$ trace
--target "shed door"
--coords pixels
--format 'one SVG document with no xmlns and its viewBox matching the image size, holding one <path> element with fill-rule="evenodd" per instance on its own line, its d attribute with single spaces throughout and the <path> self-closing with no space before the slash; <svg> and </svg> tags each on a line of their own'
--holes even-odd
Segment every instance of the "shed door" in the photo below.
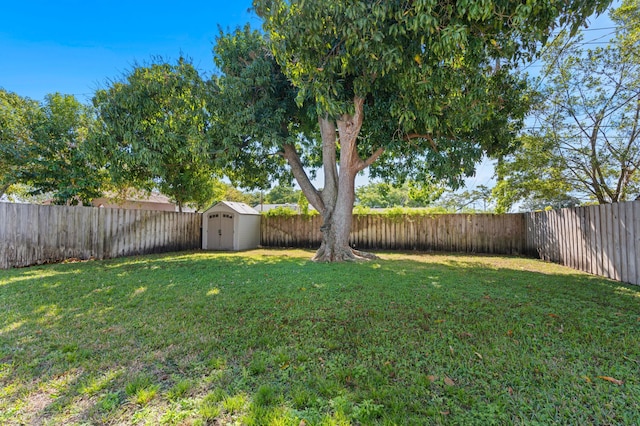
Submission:
<svg viewBox="0 0 640 426">
<path fill-rule="evenodd" d="M 230 213 L 215 212 L 209 214 L 208 218 L 207 247 L 214 250 L 233 250 L 234 215 Z"/>
</svg>

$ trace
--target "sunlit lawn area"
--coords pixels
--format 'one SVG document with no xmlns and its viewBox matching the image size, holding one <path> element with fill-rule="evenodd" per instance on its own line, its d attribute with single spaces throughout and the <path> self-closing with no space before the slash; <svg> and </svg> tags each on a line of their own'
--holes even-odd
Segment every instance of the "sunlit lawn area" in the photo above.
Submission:
<svg viewBox="0 0 640 426">
<path fill-rule="evenodd" d="M 640 287 L 627 286 L 536 260 L 502 257 L 425 254 L 380 254 L 381 260 L 354 264 L 315 264 L 309 261 L 312 252 L 260 250 L 236 254 L 195 252 L 44 266 L 0 272 L 0 424 L 246 424 L 250 425 L 417 424 L 640 424 Z"/>
</svg>

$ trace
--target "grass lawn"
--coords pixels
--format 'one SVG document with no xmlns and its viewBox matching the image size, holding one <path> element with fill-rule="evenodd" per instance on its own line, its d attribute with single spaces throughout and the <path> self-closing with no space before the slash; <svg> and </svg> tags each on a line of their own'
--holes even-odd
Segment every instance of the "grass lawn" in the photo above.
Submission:
<svg viewBox="0 0 640 426">
<path fill-rule="evenodd" d="M 0 424 L 245 424 L 249 425 L 446 424 L 640 424 L 640 287 L 628 286 L 535 260 L 506 257 L 426 254 L 381 254 L 382 260 L 353 264 L 313 264 L 310 251 L 258 250 L 238 254 L 194 252 L 64 264 L 0 271 Z"/>
</svg>

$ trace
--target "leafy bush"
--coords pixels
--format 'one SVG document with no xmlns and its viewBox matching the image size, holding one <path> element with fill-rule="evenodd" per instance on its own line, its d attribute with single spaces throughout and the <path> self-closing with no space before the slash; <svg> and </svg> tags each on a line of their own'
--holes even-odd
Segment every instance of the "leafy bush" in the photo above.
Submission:
<svg viewBox="0 0 640 426">
<path fill-rule="evenodd" d="M 288 207 L 277 207 L 264 212 L 262 212 L 262 214 L 268 217 L 281 216 L 295 216 L 299 214 L 297 211 L 292 208 Z"/>
</svg>

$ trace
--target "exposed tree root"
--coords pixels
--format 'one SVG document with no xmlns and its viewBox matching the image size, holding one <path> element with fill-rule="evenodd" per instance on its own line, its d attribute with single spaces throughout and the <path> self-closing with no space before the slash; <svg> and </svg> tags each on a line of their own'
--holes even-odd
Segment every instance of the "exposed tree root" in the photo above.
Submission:
<svg viewBox="0 0 640 426">
<path fill-rule="evenodd" d="M 364 252 L 347 247 L 338 249 L 327 249 L 326 245 L 323 243 L 314 256 L 312 260 L 315 262 L 345 262 L 366 261 L 379 258 L 372 253 Z"/>
<path fill-rule="evenodd" d="M 370 260 L 374 260 L 379 258 L 378 256 L 372 253 L 360 251 L 361 250 L 352 249 L 354 250 L 352 250 L 355 255 L 362 259 Z"/>
</svg>

